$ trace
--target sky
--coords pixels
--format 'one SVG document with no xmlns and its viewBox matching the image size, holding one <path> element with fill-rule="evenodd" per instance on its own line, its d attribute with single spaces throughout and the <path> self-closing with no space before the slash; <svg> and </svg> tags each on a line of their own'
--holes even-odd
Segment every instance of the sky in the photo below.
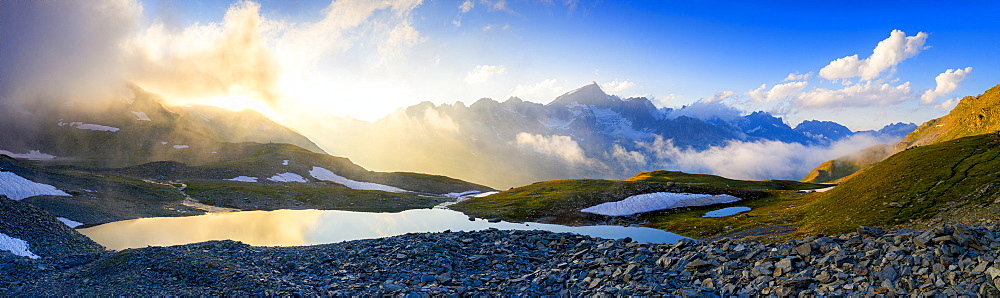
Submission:
<svg viewBox="0 0 1000 298">
<path fill-rule="evenodd" d="M 176 103 L 211 104 L 235 109 L 252 108 L 296 129 L 334 116 L 373 121 L 402 108 L 427 100 L 437 104 L 492 98 L 501 101 L 513 96 L 540 104 L 593 81 L 609 93 L 624 97 L 645 96 L 658 106 L 676 108 L 699 102 L 728 105 L 747 112 L 762 110 L 781 116 L 791 125 L 810 119 L 837 121 L 855 130 L 877 129 L 894 121 L 920 123 L 945 114 L 963 96 L 977 95 L 1000 82 L 1000 19 L 1000 1 L 983 1 L 701 1 L 467 0 L 451 1 L 391 0 L 285 1 L 269 0 L 249 1 L 103 0 L 70 2 L 3 2 L 0 6 L 0 41 L 0 90 L 6 99 L 113 93 L 97 87 L 125 80 Z"/>
</svg>

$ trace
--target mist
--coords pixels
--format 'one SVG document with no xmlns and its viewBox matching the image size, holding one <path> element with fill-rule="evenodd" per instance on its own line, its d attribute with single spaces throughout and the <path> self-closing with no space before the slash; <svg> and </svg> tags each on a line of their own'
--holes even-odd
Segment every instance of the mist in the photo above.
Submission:
<svg viewBox="0 0 1000 298">
<path fill-rule="evenodd" d="M 142 8 L 133 1 L 116 1 L 2 1 L 0 5 L 0 56 L 0 102 L 10 105 L 29 105 L 38 106 L 80 103 L 79 108 L 100 108 L 103 102 L 115 96 L 126 85 L 128 69 L 127 52 L 125 41 L 138 31 Z"/>
<path fill-rule="evenodd" d="M 715 146 L 700 151 L 688 148 L 678 148 L 671 140 L 658 138 L 653 142 L 639 144 L 642 148 L 648 151 L 652 158 L 654 167 L 694 173 L 712 174 L 734 179 L 749 180 L 781 179 L 788 180 L 799 180 L 822 162 L 844 156 L 875 145 L 898 142 L 900 139 L 884 139 L 866 135 L 856 135 L 825 146 L 807 146 L 802 144 L 773 141 L 746 142 L 732 141 L 723 146 Z"/>
</svg>

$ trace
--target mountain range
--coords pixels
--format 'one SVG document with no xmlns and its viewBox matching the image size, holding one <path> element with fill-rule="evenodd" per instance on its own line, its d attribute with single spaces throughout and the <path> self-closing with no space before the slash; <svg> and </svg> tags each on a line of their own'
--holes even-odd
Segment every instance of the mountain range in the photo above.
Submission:
<svg viewBox="0 0 1000 298">
<path fill-rule="evenodd" d="M 745 115 L 724 105 L 700 102 L 677 109 L 655 107 L 649 99 L 641 97 L 623 98 L 605 93 L 595 82 L 560 96 L 548 104 L 526 102 L 514 96 L 503 102 L 483 98 L 468 106 L 463 103 L 436 105 L 426 102 L 403 109 L 375 122 L 341 119 L 336 123 L 339 127 L 319 144 L 336 155 L 348 156 L 371 168 L 438 173 L 496 187 L 511 187 L 543 180 L 574 178 L 601 178 L 622 179 L 635 173 L 671 167 L 672 159 L 663 155 L 664 150 L 687 150 L 700 151 L 737 142 L 764 142 L 771 141 L 821 147 L 855 136 L 865 135 L 892 143 L 916 128 L 914 124 L 895 123 L 876 131 L 852 131 L 837 122 L 808 120 L 792 128 L 780 118 L 765 112 L 755 112 Z M 796 177 L 765 177 L 770 178 L 800 179 Z"/>
</svg>

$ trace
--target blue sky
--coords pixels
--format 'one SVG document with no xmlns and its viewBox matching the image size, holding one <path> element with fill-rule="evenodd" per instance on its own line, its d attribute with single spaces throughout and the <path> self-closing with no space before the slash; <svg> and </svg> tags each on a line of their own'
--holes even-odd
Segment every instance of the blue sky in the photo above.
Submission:
<svg viewBox="0 0 1000 298">
<path fill-rule="evenodd" d="M 122 77 L 178 103 L 205 103 L 234 108 L 256 108 L 293 127 L 337 115 L 373 121 L 400 108 L 426 101 L 437 103 L 472 102 L 484 96 L 502 101 L 511 96 L 546 104 L 558 95 L 596 80 L 610 93 L 625 97 L 645 96 L 661 107 L 679 107 L 697 102 L 729 105 L 745 111 L 764 110 L 783 116 L 791 126 L 808 119 L 833 120 L 855 129 L 875 129 L 892 122 L 921 122 L 945 114 L 958 97 L 979 94 L 1000 82 L 1000 26 L 998 1 L 673 1 L 495 0 L 423 1 L 419 0 L 257 1 L 104 0 L 117 9 L 107 10 L 97 3 L 90 4 L 92 23 L 110 19 L 116 35 L 99 40 L 112 40 L 125 58 L 101 59 L 127 62 Z M 235 65 L 223 61 L 250 61 Z"/>
</svg>

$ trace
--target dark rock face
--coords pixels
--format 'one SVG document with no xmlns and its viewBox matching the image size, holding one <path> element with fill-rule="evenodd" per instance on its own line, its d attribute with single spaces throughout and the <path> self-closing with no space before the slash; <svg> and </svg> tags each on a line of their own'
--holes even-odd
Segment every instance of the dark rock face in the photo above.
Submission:
<svg viewBox="0 0 1000 298">
<path fill-rule="evenodd" d="M 104 247 L 70 228 L 48 213 L 30 204 L 12 200 L 0 195 L 0 233 L 29 242 L 31 252 L 43 258 L 60 259 L 78 255 L 86 255 L 104 251 Z"/>
<path fill-rule="evenodd" d="M 66 269 L 36 269 L 48 265 L 44 261 L 1 255 L 11 265 L 32 268 L 32 277 L 9 277 L 6 284 L 0 282 L 0 290 L 9 295 L 105 295 L 125 293 L 143 295 L 418 295 L 425 296 L 466 295 L 536 296 L 549 295 L 679 295 L 733 296 L 796 295 L 847 296 L 890 295 L 997 296 L 1000 283 L 1000 227 L 993 225 L 970 226 L 956 225 L 920 232 L 905 229 L 875 234 L 864 228 L 866 235 L 812 236 L 800 240 L 770 244 L 723 239 L 697 242 L 685 239 L 674 244 L 651 244 L 538 231 L 496 231 L 427 233 L 304 247 L 254 247 L 231 241 L 215 241 L 171 247 L 153 247 L 109 253 L 94 261 Z"/>
<path fill-rule="evenodd" d="M 105 252 L 104 247 L 98 244 L 67 226 L 48 213 L 27 203 L 11 200 L 0 194 L 0 233 L 27 242 L 29 251 L 41 258 L 35 259 L 15 255 L 5 250 L 0 250 L 0 292 L 4 295 L 12 295 L 8 290 L 11 286 L 28 283 L 50 273 L 57 272 L 85 264 L 100 257 Z"/>
</svg>

